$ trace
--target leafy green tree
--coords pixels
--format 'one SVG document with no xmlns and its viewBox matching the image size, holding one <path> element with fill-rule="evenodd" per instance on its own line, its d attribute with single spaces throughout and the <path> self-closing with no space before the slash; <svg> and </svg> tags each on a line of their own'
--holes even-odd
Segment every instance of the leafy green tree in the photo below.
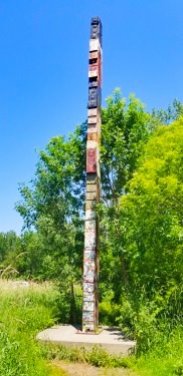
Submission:
<svg viewBox="0 0 183 376">
<path fill-rule="evenodd" d="M 146 111 L 143 104 L 134 95 L 130 95 L 128 99 L 122 98 L 119 90 L 116 90 L 111 97 L 107 98 L 107 105 L 102 114 L 102 130 L 101 155 L 102 199 L 99 209 L 99 213 L 101 226 L 101 240 L 100 244 L 101 256 L 101 268 L 100 272 L 101 288 L 101 294 L 105 296 L 105 291 L 110 288 L 112 292 L 111 296 L 115 295 L 115 299 L 118 300 L 121 289 L 121 285 L 125 286 L 128 281 L 128 272 L 125 257 L 118 250 L 117 241 L 120 236 L 118 225 L 117 203 L 120 196 L 126 194 L 128 187 L 128 183 L 137 167 L 139 158 L 142 155 L 144 146 L 152 133 L 153 133 L 159 123 L 159 119 Z M 118 284 L 120 272 L 121 284 Z"/>
<path fill-rule="evenodd" d="M 35 262 L 33 256 L 35 252 L 34 247 L 38 247 L 42 260 L 39 259 L 39 276 L 44 279 L 49 278 L 55 278 L 64 281 L 65 284 L 70 286 L 73 304 L 74 304 L 73 283 L 81 279 L 83 244 L 83 220 L 84 198 L 85 174 L 85 162 L 86 124 L 79 125 L 66 141 L 63 137 L 55 137 L 51 139 L 45 150 L 40 152 L 39 159 L 36 170 L 35 179 L 32 180 L 30 186 L 21 185 L 20 190 L 22 197 L 22 201 L 17 204 L 17 209 L 24 219 L 25 228 L 34 229 L 38 234 L 38 239 L 36 235 L 30 235 L 31 245 L 27 245 L 27 250 L 32 261 L 29 267 L 35 267 Z M 38 273 L 38 269 L 36 265 L 36 276 Z"/>
<path fill-rule="evenodd" d="M 7 277 L 18 274 L 17 266 L 16 263 L 18 259 L 21 255 L 21 244 L 20 237 L 16 235 L 15 231 L 10 231 L 6 233 L 0 233 L 0 276 L 3 277 Z"/>
<path fill-rule="evenodd" d="M 85 174 L 86 122 L 80 126 L 66 139 L 59 137 L 52 138 L 44 150 L 40 152 L 35 177 L 28 186 L 24 185 L 20 187 L 22 201 L 17 204 L 17 209 L 24 220 L 24 226 L 30 233 L 24 234 L 22 241 L 24 255 L 19 261 L 19 270 L 30 276 L 34 276 L 42 278 L 59 278 L 66 283 L 66 291 L 69 285 L 72 296 L 74 282 L 81 282 L 82 269 L 84 212 Z M 120 93 L 117 89 L 107 101 L 107 106 L 102 111 L 102 125 L 100 154 L 101 158 L 101 176 L 102 190 L 101 201 L 97 208 L 100 222 L 100 284 L 101 298 L 108 296 L 115 302 L 119 303 L 122 290 L 134 289 L 136 282 L 136 264 L 131 261 L 131 248 L 134 243 L 133 231 L 136 229 L 137 223 L 132 222 L 128 229 L 129 218 L 126 213 L 122 214 L 123 207 L 118 205 L 121 196 L 128 200 L 132 188 L 129 182 L 134 180 L 139 167 L 142 163 L 143 156 L 146 151 L 146 146 L 153 134 L 160 131 L 163 127 L 156 131 L 166 113 L 148 113 L 141 102 L 132 95 L 127 99 L 121 97 Z M 167 120 L 180 115 L 182 107 L 176 104 L 174 112 L 168 111 Z M 135 208 L 137 217 L 139 215 L 137 206 Z M 134 250 L 134 261 L 137 256 Z M 129 232 L 126 238 L 126 228 Z M 143 285 L 140 279 L 139 286 Z M 146 282 L 143 272 L 144 283 Z"/>
<path fill-rule="evenodd" d="M 18 258 L 15 262 L 16 262 L 16 268 L 19 274 L 20 275 L 27 279 L 38 278 L 36 279 L 41 278 L 40 270 L 42 269 L 43 260 L 45 256 L 45 252 L 40 235 L 38 232 L 28 231 L 26 231 L 21 235 L 20 240 L 21 252 Z M 49 272 L 48 269 L 47 272 Z"/>
<path fill-rule="evenodd" d="M 150 114 L 146 112 L 143 104 L 134 95 L 130 95 L 128 99 L 122 98 L 119 90 L 115 90 L 112 96 L 107 99 L 107 107 L 103 109 L 102 116 L 102 125 L 101 162 L 103 198 L 112 201 L 119 197 L 124 191 L 126 184 L 132 176 L 133 172 L 137 166 L 138 158 L 141 155 L 143 146 L 152 130 L 156 125 L 156 121 Z"/>
<path fill-rule="evenodd" d="M 157 110 L 158 109 L 153 109 L 152 114 L 161 124 L 167 124 L 167 125 L 174 121 L 179 119 L 183 114 L 183 105 L 179 100 L 175 99 L 174 100 L 171 105 L 170 104 L 166 110 L 161 109 Z"/>
<path fill-rule="evenodd" d="M 113 301 L 117 303 L 118 309 L 116 316 L 120 325 L 135 336 L 138 342 L 137 351 L 144 352 L 152 346 L 161 346 L 163 337 L 167 339 L 171 337 L 175 328 L 179 331 L 182 320 L 183 300 L 182 289 L 183 277 L 183 204 L 183 117 L 179 119 L 171 125 L 159 127 L 150 138 L 145 147 L 143 154 L 140 158 L 138 167 L 128 185 L 127 194 L 120 197 L 118 202 L 115 219 L 110 228 L 110 238 L 115 250 L 116 274 L 121 282 L 113 286 Z M 154 333 L 158 333 L 157 338 Z"/>
<path fill-rule="evenodd" d="M 39 275 L 43 278 L 60 278 L 65 280 L 72 276 L 73 280 L 80 280 L 81 272 L 83 248 L 83 220 L 85 175 L 86 124 L 86 122 L 80 126 L 66 139 L 62 137 L 55 137 L 51 139 L 45 150 L 40 152 L 35 177 L 29 186 L 24 185 L 20 187 L 22 201 L 17 204 L 17 209 L 23 218 L 25 229 L 34 228 L 38 235 L 26 235 L 23 242 L 23 247 L 27 249 L 27 257 L 22 258 L 22 270 L 27 269 L 27 275 Z M 107 101 L 107 106 L 102 112 L 101 163 L 102 202 L 99 208 L 99 212 L 101 227 L 101 291 L 106 289 L 110 279 L 112 288 L 116 283 L 115 260 L 116 252 L 111 240 L 109 228 L 112 220 L 115 225 L 116 207 L 117 201 L 121 194 L 125 192 L 126 186 L 136 167 L 138 159 L 142 152 L 144 144 L 157 124 L 157 120 L 145 111 L 143 104 L 132 95 L 128 99 L 122 98 L 120 93 L 117 89 Z"/>
<path fill-rule="evenodd" d="M 183 118 L 181 118 L 169 126 L 159 127 L 149 141 L 146 146 L 138 168 L 129 184 L 128 190 L 128 194 L 120 199 L 120 204 L 118 208 L 118 226 L 120 235 L 117 242 L 118 252 L 124 254 L 128 265 L 129 285 L 131 289 L 144 290 L 148 297 L 152 297 L 158 290 L 165 294 L 173 286 L 181 286 L 183 273 L 183 222 L 182 224 L 183 213 Z"/>
<path fill-rule="evenodd" d="M 100 221 L 101 225 L 101 240 L 100 244 L 101 256 L 101 268 L 100 272 L 101 288 L 101 295 L 106 299 L 113 300 L 113 304 L 120 301 L 122 291 L 134 291 L 134 284 L 136 289 L 136 276 L 133 285 L 131 281 L 131 258 L 124 236 L 126 230 L 129 235 L 128 222 L 121 229 L 120 221 L 123 216 L 119 210 L 118 200 L 120 196 L 127 198 L 131 187 L 129 183 L 136 172 L 145 152 L 146 144 L 156 131 L 156 129 L 164 129 L 163 123 L 168 124 L 172 121 L 179 118 L 183 112 L 183 107 L 181 103 L 176 100 L 170 105 L 166 111 L 162 110 L 154 110 L 151 114 L 146 111 L 143 104 L 136 98 L 132 95 L 127 99 L 121 97 L 120 91 L 117 90 L 107 101 L 107 107 L 103 109 L 102 120 L 102 141 L 101 150 L 102 172 L 102 201 L 99 208 Z M 135 241 L 132 235 L 129 245 Z M 138 206 L 134 209 L 138 216 Z M 134 233 L 137 227 L 133 227 Z"/>
</svg>

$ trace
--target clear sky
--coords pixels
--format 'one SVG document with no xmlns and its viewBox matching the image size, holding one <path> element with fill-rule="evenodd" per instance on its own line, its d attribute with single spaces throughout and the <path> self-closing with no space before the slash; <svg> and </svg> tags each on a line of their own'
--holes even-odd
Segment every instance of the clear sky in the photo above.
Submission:
<svg viewBox="0 0 183 376">
<path fill-rule="evenodd" d="M 27 182 L 33 177 L 37 158 L 37 151 L 43 148 L 52 136 L 66 134 L 86 118 L 87 88 L 87 67 L 89 28 L 91 16 L 100 16 L 103 23 L 103 47 L 104 51 L 103 92 L 104 99 L 110 94 L 115 87 L 120 87 L 124 95 L 134 92 L 147 105 L 148 109 L 168 106 L 175 97 L 183 101 L 183 0 L 70 0 L 0 0 L 0 133 L 1 137 L 0 158 L 0 231 L 7 231 L 11 229 L 20 232 L 22 224 L 21 219 L 14 209 L 15 202 L 19 199 L 18 182 Z"/>
</svg>

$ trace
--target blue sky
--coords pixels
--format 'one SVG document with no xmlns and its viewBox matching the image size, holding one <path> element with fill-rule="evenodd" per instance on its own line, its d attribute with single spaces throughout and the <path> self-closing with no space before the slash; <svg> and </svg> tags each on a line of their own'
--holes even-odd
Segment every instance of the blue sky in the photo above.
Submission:
<svg viewBox="0 0 183 376">
<path fill-rule="evenodd" d="M 148 109 L 168 106 L 175 97 L 183 101 L 183 0 L 125 0 L 28 0 L 0 0 L 0 131 L 1 137 L 0 160 L 0 231 L 7 231 L 11 229 L 20 232 L 22 224 L 21 218 L 14 209 L 15 202 L 19 199 L 18 182 L 27 182 L 33 177 L 37 158 L 37 151 L 43 148 L 52 136 L 69 133 L 75 126 L 86 118 L 87 88 L 87 69 L 89 26 L 91 17 L 97 15 L 101 17 L 103 24 L 104 67 L 103 72 L 103 99 L 107 97 L 115 87 L 120 87 L 125 95 L 134 92 L 146 104 Z"/>
</svg>

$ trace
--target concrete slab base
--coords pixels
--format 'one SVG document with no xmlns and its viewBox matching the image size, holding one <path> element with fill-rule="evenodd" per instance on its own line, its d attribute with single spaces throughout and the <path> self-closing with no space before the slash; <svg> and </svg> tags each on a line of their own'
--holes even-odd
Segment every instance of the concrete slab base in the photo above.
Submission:
<svg viewBox="0 0 183 376">
<path fill-rule="evenodd" d="M 45 330 L 41 332 L 37 335 L 37 339 L 46 342 L 76 347 L 77 346 L 88 348 L 90 348 L 97 345 L 101 346 L 110 353 L 113 354 L 124 355 L 128 355 L 135 346 L 135 342 L 130 340 L 126 340 L 122 334 L 118 329 L 107 327 L 103 327 L 99 334 L 89 334 L 83 333 L 73 326 L 71 325 L 59 325 Z"/>
</svg>

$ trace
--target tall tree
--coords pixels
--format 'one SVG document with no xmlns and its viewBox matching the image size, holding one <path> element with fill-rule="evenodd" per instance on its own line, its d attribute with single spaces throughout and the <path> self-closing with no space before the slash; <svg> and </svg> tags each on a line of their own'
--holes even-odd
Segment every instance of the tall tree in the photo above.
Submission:
<svg viewBox="0 0 183 376">
<path fill-rule="evenodd" d="M 181 286 L 182 282 L 183 268 L 183 222 L 182 224 L 183 213 L 183 118 L 181 118 L 171 125 L 159 127 L 148 142 L 145 148 L 144 153 L 140 160 L 138 168 L 129 184 L 129 190 L 128 195 L 121 197 L 118 209 L 118 226 L 120 235 L 117 242 L 118 252 L 125 254 L 130 280 L 130 289 L 142 289 L 146 292 L 147 296 L 151 297 L 158 291 L 164 293 L 174 286 Z"/>
<path fill-rule="evenodd" d="M 137 166 L 138 159 L 142 152 L 143 146 L 157 124 L 157 119 L 147 112 L 142 102 L 133 95 L 130 95 L 129 98 L 122 98 L 119 90 L 115 90 L 112 96 L 107 99 L 107 107 L 103 109 L 102 116 L 102 137 L 101 154 L 102 176 L 103 198 L 111 199 L 115 201 L 124 191 L 126 184 L 132 176 L 134 171 Z"/>
<path fill-rule="evenodd" d="M 28 186 L 24 185 L 20 187 L 22 201 L 17 204 L 17 209 L 23 218 L 25 228 L 34 229 L 38 235 L 37 240 L 32 234 L 29 241 L 38 248 L 40 267 L 40 274 L 44 274 L 46 278 L 55 278 L 60 276 L 64 281 L 71 277 L 72 281 L 81 279 L 83 247 L 83 221 L 85 174 L 86 122 L 80 126 L 66 139 L 59 137 L 52 138 L 44 150 L 40 152 L 39 159 L 36 169 L 35 177 Z M 138 167 L 140 159 L 144 152 L 145 145 L 160 123 L 161 117 L 159 113 L 148 114 L 141 102 L 132 95 L 127 99 L 121 97 L 118 89 L 107 100 L 107 106 L 102 111 L 101 158 L 101 170 L 102 198 L 98 210 L 101 233 L 100 239 L 101 261 L 100 279 L 101 295 L 105 293 L 106 289 L 111 289 L 115 300 L 118 301 L 121 293 L 121 286 L 129 287 L 129 262 L 127 254 L 126 241 L 123 242 L 124 230 L 121 231 L 119 207 L 118 203 L 121 195 L 127 197 L 131 188 L 129 183 Z M 169 113 L 169 118 L 179 116 L 181 107 L 177 105 L 175 112 Z M 35 271 L 35 264 L 30 262 L 30 268 Z M 27 248 L 32 255 L 34 245 Z M 119 285 L 119 275 L 121 281 Z"/>
<path fill-rule="evenodd" d="M 102 201 L 99 210 L 102 234 L 100 247 L 101 251 L 101 288 L 101 292 L 106 291 L 106 286 L 110 286 L 117 299 L 119 282 L 118 284 L 119 272 L 122 285 L 126 285 L 128 281 L 128 272 L 125 258 L 123 253 L 118 252 L 118 248 L 116 245 L 119 235 L 119 231 L 117 219 L 118 214 L 116 210 L 119 197 L 128 191 L 128 183 L 137 167 L 139 158 L 148 139 L 159 123 L 159 118 L 153 116 L 145 110 L 144 106 L 141 101 L 137 99 L 134 95 L 130 95 L 128 99 L 122 98 L 119 90 L 116 90 L 111 97 L 107 98 L 107 105 L 102 114 L 102 139 L 101 150 L 102 184 Z"/>
<path fill-rule="evenodd" d="M 17 209 L 24 219 L 25 228 L 34 228 L 40 235 L 44 252 L 44 263 L 49 263 L 53 264 L 53 277 L 60 275 L 66 276 L 80 273 L 83 235 L 82 226 L 83 228 L 82 216 L 84 203 L 85 165 L 85 148 L 86 124 L 83 124 L 71 134 L 67 140 L 62 137 L 55 137 L 51 139 L 45 150 L 40 152 L 39 161 L 37 165 L 35 177 L 31 182 L 30 186 L 21 185 L 20 190 L 23 200 L 17 204 Z"/>
</svg>

